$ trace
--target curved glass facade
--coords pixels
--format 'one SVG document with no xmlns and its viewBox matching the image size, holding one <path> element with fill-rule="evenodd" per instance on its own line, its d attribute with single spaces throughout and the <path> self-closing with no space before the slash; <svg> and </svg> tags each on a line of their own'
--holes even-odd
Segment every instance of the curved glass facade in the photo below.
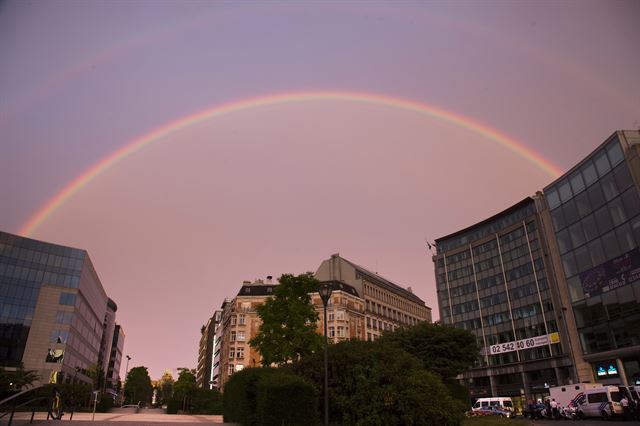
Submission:
<svg viewBox="0 0 640 426">
<path fill-rule="evenodd" d="M 566 280 L 582 348 L 585 355 L 631 347 L 640 345 L 640 198 L 618 137 L 614 137 L 589 156 L 567 175 L 545 189 L 545 194 L 550 211 L 553 229 L 561 259 L 562 272 Z"/>
<path fill-rule="evenodd" d="M 41 285 L 46 283 L 75 289 L 79 287 L 81 273 L 86 251 L 46 243 L 0 232 L 0 314 L 0 366 L 15 367 L 21 362 L 38 297 Z M 67 305 L 76 296 L 72 293 L 62 293 L 61 303 Z M 64 317 L 59 320 L 64 324 Z"/>
</svg>

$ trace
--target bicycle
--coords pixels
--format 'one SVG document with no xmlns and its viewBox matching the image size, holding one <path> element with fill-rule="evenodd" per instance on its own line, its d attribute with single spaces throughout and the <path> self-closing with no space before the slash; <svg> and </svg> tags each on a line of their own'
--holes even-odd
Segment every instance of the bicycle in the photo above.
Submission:
<svg viewBox="0 0 640 426">
<path fill-rule="evenodd" d="M 54 388 L 53 393 L 50 404 L 48 410 L 47 421 L 50 417 L 54 420 L 61 420 L 64 414 L 62 404 L 62 400 L 60 394 L 57 389 Z"/>
</svg>

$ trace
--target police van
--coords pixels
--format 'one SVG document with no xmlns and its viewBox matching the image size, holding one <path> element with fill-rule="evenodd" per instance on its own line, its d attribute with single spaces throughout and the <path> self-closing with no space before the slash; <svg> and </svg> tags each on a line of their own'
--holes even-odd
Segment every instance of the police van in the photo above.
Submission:
<svg viewBox="0 0 640 426">
<path fill-rule="evenodd" d="M 579 418 L 590 417 L 600 417 L 604 419 L 608 419 L 612 417 L 623 415 L 623 409 L 620 403 L 623 395 L 617 386 L 603 386 L 584 390 L 584 397 L 578 402 L 577 409 L 577 413 Z"/>
<path fill-rule="evenodd" d="M 504 409 L 509 411 L 513 411 L 513 403 L 511 397 L 488 397 L 477 399 L 475 403 L 472 407 L 472 411 L 478 411 L 483 409 L 487 409 L 491 407 L 496 407 Z"/>
</svg>

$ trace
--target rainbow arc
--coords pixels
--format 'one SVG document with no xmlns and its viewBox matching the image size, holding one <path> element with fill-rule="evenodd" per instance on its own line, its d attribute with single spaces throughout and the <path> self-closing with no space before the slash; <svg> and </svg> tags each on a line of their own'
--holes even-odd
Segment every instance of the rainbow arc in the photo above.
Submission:
<svg viewBox="0 0 640 426">
<path fill-rule="evenodd" d="M 122 160 L 169 135 L 201 122 L 228 114 L 265 106 L 313 101 L 318 102 L 338 101 L 362 103 L 389 107 L 421 114 L 438 119 L 469 130 L 488 139 L 525 159 L 553 178 L 558 177 L 562 172 L 556 165 L 520 142 L 481 122 L 430 104 L 407 99 L 392 97 L 369 93 L 342 91 L 308 91 L 304 92 L 292 92 L 245 99 L 212 107 L 181 118 L 163 125 L 133 140 L 94 164 L 77 177 L 50 199 L 24 224 L 19 233 L 25 236 L 29 236 L 60 207 L 94 179 Z"/>
</svg>

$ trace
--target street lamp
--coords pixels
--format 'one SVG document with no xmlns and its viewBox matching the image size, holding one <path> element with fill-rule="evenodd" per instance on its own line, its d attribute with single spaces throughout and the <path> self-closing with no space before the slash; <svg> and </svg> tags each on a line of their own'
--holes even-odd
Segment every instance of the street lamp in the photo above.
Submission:
<svg viewBox="0 0 640 426">
<path fill-rule="evenodd" d="M 132 358 L 128 355 L 126 355 L 127 360 L 126 367 L 125 378 L 124 383 L 126 384 L 127 377 L 128 373 L 129 366 L 129 362 L 131 359 Z M 124 386 L 123 384 L 121 392 L 122 390 L 121 405 L 125 404 L 124 403 Z"/>
<path fill-rule="evenodd" d="M 319 288 L 319 293 L 323 303 L 324 311 L 324 316 L 323 320 L 324 324 L 324 422 L 325 426 L 328 426 L 329 417 L 328 402 L 328 348 L 327 325 L 327 305 L 331 295 L 332 289 L 331 282 L 321 282 Z"/>
</svg>

